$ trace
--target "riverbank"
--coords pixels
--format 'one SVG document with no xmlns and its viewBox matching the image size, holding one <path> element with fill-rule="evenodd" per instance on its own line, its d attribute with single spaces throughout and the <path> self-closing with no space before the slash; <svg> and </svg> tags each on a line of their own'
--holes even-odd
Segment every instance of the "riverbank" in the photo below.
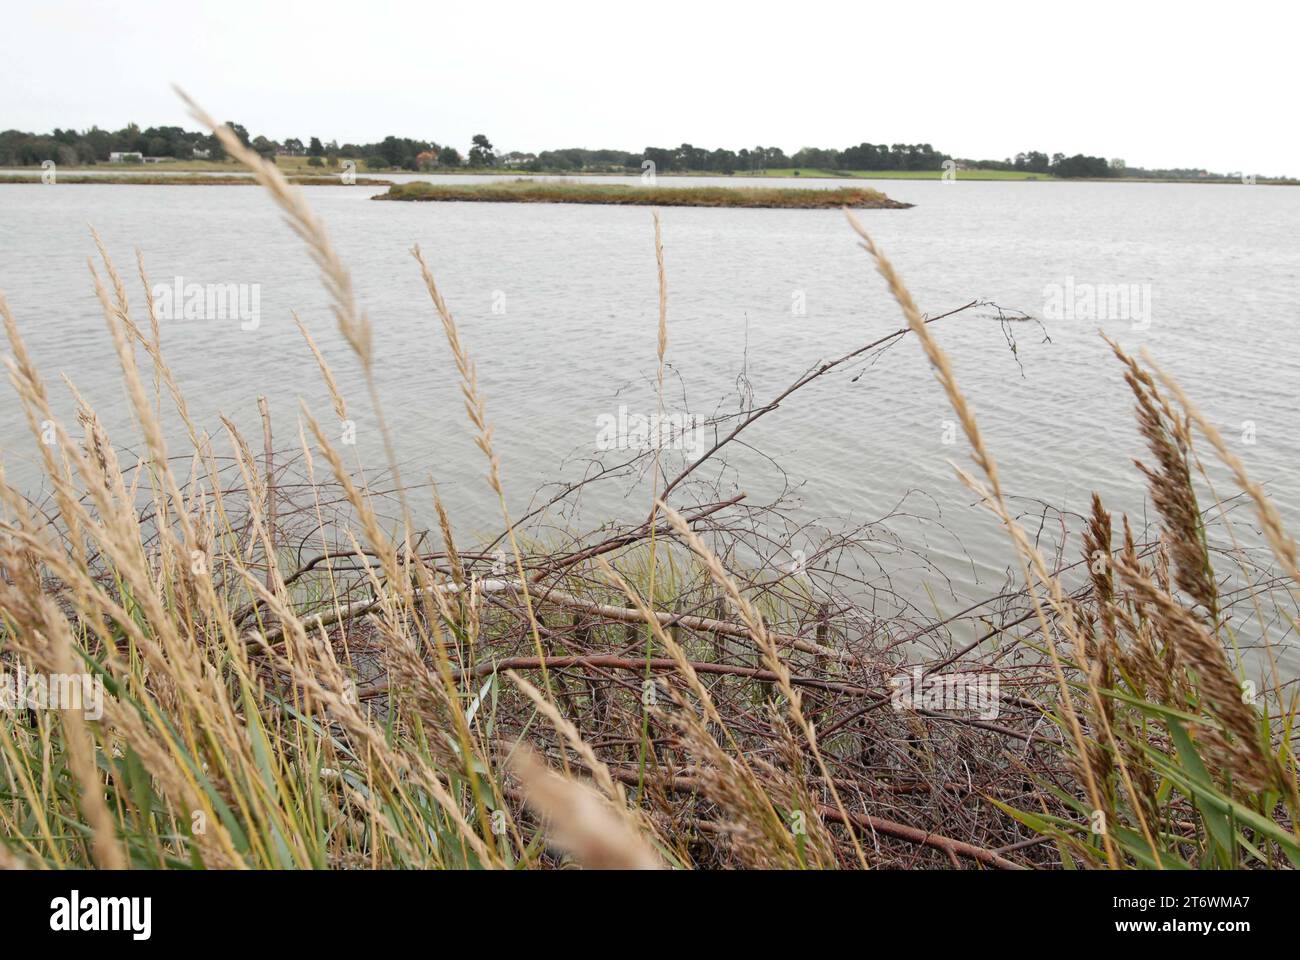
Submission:
<svg viewBox="0 0 1300 960">
<path fill-rule="evenodd" d="M 133 185 L 187 185 L 191 186 L 236 185 L 257 186 L 257 180 L 249 175 L 221 175 L 187 174 L 177 175 L 121 174 L 85 175 L 56 173 L 55 184 Z M 308 186 L 384 186 L 394 184 L 390 179 L 358 177 L 349 185 L 337 176 L 291 176 L 287 179 L 294 184 Z M 37 171 L 31 174 L 19 175 L 9 174 L 0 176 L 0 184 L 30 184 L 42 182 L 41 173 Z"/>
<path fill-rule="evenodd" d="M 170 160 L 165 162 L 147 164 L 102 162 L 94 164 L 59 164 L 60 173 L 110 172 L 135 173 L 145 175 L 209 173 L 220 174 L 235 172 L 247 172 L 247 167 L 232 160 Z M 276 167 L 285 175 L 325 176 L 338 173 L 345 158 L 332 166 L 324 162 L 319 165 L 312 165 L 307 157 L 293 157 L 281 156 L 275 158 Z M 40 171 L 40 166 L 0 166 L 0 174 Z M 368 167 L 363 160 L 355 160 L 357 167 L 373 173 L 376 168 Z"/>
<path fill-rule="evenodd" d="M 848 187 L 831 190 L 807 190 L 796 188 L 699 187 L 693 188 L 631 186 L 620 184 L 594 184 L 565 181 L 546 183 L 520 179 L 512 181 L 471 184 L 434 184 L 422 181 L 392 186 L 373 200 L 544 203 L 812 209 L 836 209 L 844 207 L 863 209 L 908 209 L 912 204 L 895 201 L 876 190 Z"/>
</svg>

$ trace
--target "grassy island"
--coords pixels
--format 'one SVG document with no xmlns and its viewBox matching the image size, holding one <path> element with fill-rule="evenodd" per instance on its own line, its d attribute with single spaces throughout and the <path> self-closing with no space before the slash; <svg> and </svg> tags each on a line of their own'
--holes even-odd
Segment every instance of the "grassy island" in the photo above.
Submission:
<svg viewBox="0 0 1300 960">
<path fill-rule="evenodd" d="M 376 200 L 553 203 L 673 206 L 821 209 L 846 207 L 859 208 L 906 208 L 913 205 L 896 201 L 873 189 L 846 187 L 836 189 L 632 186 L 621 184 L 597 184 L 568 181 L 544 182 L 518 179 L 477 184 L 435 184 L 419 181 L 391 186 L 387 193 L 376 196 Z"/>
<path fill-rule="evenodd" d="M 194 186 L 227 185 L 241 185 L 256 186 L 258 182 L 253 176 L 234 174 L 101 174 L 67 174 L 59 172 L 55 184 L 138 185 L 189 185 Z M 347 186 L 338 176 L 326 175 L 312 176 L 291 176 L 287 178 L 293 184 L 308 186 Z M 0 175 L 0 184 L 27 184 L 40 182 L 40 171 L 29 174 L 16 174 Z M 363 186 L 380 186 L 392 184 L 388 179 L 357 177 L 352 185 Z"/>
</svg>

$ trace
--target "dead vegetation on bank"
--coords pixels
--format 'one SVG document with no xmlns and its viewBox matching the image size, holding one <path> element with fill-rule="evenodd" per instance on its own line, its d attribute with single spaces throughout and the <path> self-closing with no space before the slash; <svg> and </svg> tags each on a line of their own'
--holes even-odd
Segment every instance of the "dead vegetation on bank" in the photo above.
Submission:
<svg viewBox="0 0 1300 960">
<path fill-rule="evenodd" d="M 0 714 L 0 848 L 8 865 L 182 868 L 547 867 L 934 868 L 1284 866 L 1300 865 L 1294 740 L 1295 692 L 1264 648 L 1267 682 L 1250 688 L 1236 639 L 1295 624 L 1296 548 L 1270 501 L 1172 379 L 1120 351 L 1151 457 L 1142 467 L 1160 527 L 1138 532 L 1095 499 L 1079 556 L 1047 555 L 1022 526 L 950 362 L 896 271 L 853 220 L 906 321 L 894 334 L 812 369 L 771 402 L 742 414 L 702 459 L 673 474 L 654 452 L 644 522 L 595 531 L 546 550 L 507 506 L 489 409 L 467 346 L 429 268 L 415 251 L 483 459 L 485 481 L 502 508 L 502 535 L 489 544 L 464 544 L 435 492 L 406 485 L 388 437 L 384 486 L 360 484 L 317 414 L 304 408 L 292 451 L 243 435 L 227 420 L 221 444 L 192 421 L 167 366 L 142 264 L 143 303 L 131 304 L 127 283 L 104 253 L 92 274 L 145 452 L 130 462 L 84 401 L 72 426 L 53 416 L 49 387 L 26 353 L 17 319 L 0 303 L 12 353 L 8 373 L 27 413 L 50 495 L 40 509 L 0 475 L 0 664 L 41 674 L 90 673 L 104 684 L 103 712 L 20 710 Z M 808 383 L 904 339 L 919 341 L 969 441 L 974 465 L 957 473 L 1006 533 L 1019 585 L 943 621 L 910 610 L 886 616 L 852 601 L 854 540 L 827 544 L 797 576 L 772 561 L 789 543 L 772 526 L 780 517 L 739 497 L 710 497 L 694 472 Z M 372 327 L 354 296 L 348 271 L 301 195 L 221 128 L 225 149 L 249 163 L 310 250 L 375 406 Z M 900 675 L 925 682 L 957 675 L 997 676 L 996 716 L 897 696 Z M 1209 487 L 1199 455 L 1225 461 L 1268 544 L 1265 559 L 1239 542 L 1240 522 Z M 660 269 L 658 362 L 661 397 L 669 285 L 655 223 Z M 183 452 L 167 443 L 158 410 L 173 404 L 190 432 Z M 421 533 L 410 520 L 413 496 L 433 496 L 439 529 Z M 340 421 L 351 404 L 304 328 Z"/>
</svg>

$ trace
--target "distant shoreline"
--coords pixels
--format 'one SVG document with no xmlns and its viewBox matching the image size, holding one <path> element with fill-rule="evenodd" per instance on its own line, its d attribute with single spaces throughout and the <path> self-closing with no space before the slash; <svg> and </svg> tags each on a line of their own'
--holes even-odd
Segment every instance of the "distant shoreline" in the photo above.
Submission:
<svg viewBox="0 0 1300 960">
<path fill-rule="evenodd" d="M 189 174 L 177 175 L 137 174 L 101 174 L 92 175 L 57 172 L 53 184 L 100 185 L 176 185 L 199 186 L 257 185 L 258 181 L 251 175 L 226 174 L 222 175 Z M 391 186 L 395 181 L 381 178 L 359 177 L 351 184 L 345 184 L 338 176 L 303 176 L 291 175 L 286 178 L 293 184 L 313 186 Z M 29 174 L 17 175 L 6 172 L 0 174 L 0 184 L 39 184 L 43 182 L 41 172 L 37 171 Z"/>
<path fill-rule="evenodd" d="M 227 185 L 255 182 L 242 164 L 203 161 L 180 161 L 143 167 L 139 165 L 105 164 L 57 167 L 57 182 L 82 184 Z M 942 181 L 943 171 L 915 170 L 846 171 L 805 168 L 780 168 L 757 172 L 737 172 L 730 176 L 708 171 L 673 171 L 657 173 L 656 179 L 691 179 L 710 178 L 724 180 L 767 179 Z M 354 185 L 382 186 L 394 184 L 384 174 L 433 178 L 456 176 L 508 177 L 546 180 L 551 179 L 640 177 L 636 171 L 533 171 L 496 167 L 459 167 L 418 171 L 379 169 L 355 175 Z M 1075 177 L 1065 178 L 1025 171 L 976 169 L 954 171 L 956 182 L 994 182 L 1199 184 L 1246 185 L 1240 178 Z M 336 168 L 312 166 L 280 158 L 277 167 L 293 183 L 316 186 L 343 185 Z M 40 182 L 42 173 L 41 167 L 0 167 L 0 184 Z M 1256 178 L 1253 185 L 1300 186 L 1300 180 L 1268 178 Z"/>
</svg>

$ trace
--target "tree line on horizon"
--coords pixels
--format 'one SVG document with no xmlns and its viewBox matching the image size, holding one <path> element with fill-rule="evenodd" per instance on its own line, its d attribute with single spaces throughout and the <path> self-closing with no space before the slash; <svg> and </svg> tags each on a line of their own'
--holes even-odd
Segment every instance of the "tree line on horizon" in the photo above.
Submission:
<svg viewBox="0 0 1300 960">
<path fill-rule="evenodd" d="M 320 138 L 273 140 L 261 135 L 252 137 L 243 125 L 227 122 L 241 141 L 269 160 L 277 155 L 305 156 L 309 165 L 335 167 L 342 158 L 364 162 L 368 168 L 416 171 L 467 166 L 473 168 L 496 167 L 514 171 L 576 173 L 640 173 L 651 163 L 657 173 L 755 174 L 778 169 L 808 169 L 851 172 L 940 170 L 950 159 L 969 169 L 1014 170 L 1065 178 L 1131 176 L 1205 176 L 1207 171 L 1192 169 L 1152 171 L 1126 167 L 1122 161 L 1083 155 L 1027 151 L 1005 160 L 962 160 L 936 150 L 929 144 L 874 144 L 866 142 L 841 150 L 805 147 L 788 156 L 781 148 L 758 146 L 736 150 L 701 148 L 685 142 L 678 147 L 645 147 L 642 151 L 572 148 L 536 152 L 498 152 L 484 134 L 476 134 L 465 155 L 449 144 L 392 136 L 370 144 L 322 142 Z M 172 126 L 142 128 L 131 124 L 115 132 L 93 127 L 85 131 L 55 128 L 49 135 L 12 130 L 0 131 L 0 166 L 37 166 L 48 159 L 66 167 L 107 162 L 114 152 L 178 160 L 226 158 L 216 136 Z"/>
</svg>

